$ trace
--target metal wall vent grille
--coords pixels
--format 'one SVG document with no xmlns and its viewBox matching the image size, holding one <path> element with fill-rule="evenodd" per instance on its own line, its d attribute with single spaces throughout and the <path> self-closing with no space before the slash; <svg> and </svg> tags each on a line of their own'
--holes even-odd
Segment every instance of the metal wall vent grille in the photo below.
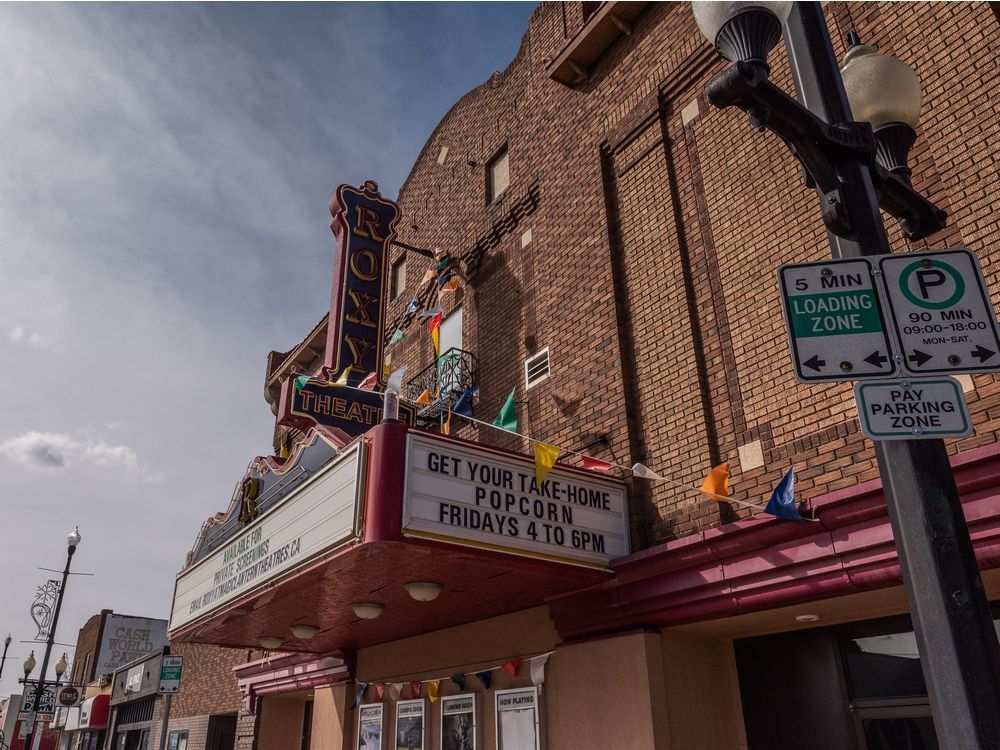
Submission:
<svg viewBox="0 0 1000 750">
<path fill-rule="evenodd" d="M 550 366 L 549 349 L 546 347 L 526 360 L 524 364 L 526 388 L 530 388 L 548 378 L 550 374 Z"/>
</svg>

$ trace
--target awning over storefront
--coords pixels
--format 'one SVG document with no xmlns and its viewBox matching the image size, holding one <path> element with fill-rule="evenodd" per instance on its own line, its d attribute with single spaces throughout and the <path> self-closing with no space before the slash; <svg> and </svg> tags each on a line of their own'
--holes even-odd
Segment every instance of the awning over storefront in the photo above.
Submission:
<svg viewBox="0 0 1000 750">
<path fill-rule="evenodd" d="M 282 650 L 324 654 L 393 640 L 536 606 L 567 592 L 607 581 L 610 561 L 628 553 L 628 517 L 623 483 L 592 472 L 557 466 L 540 488 L 535 486 L 534 460 L 528 457 L 393 424 L 378 425 L 250 522 L 204 554 L 197 548 L 190 557 L 196 561 L 178 575 L 170 627 L 172 639 L 257 648 L 262 637 L 280 640 Z M 416 601 L 405 586 L 416 581 L 439 584 L 441 593 L 434 601 Z M 376 620 L 358 618 L 352 606 L 369 602 L 384 608 Z M 291 628 L 310 624 L 319 630 L 308 640 L 294 637 Z"/>
<path fill-rule="evenodd" d="M 107 727 L 110 707 L 110 694 L 101 694 L 83 702 L 79 708 L 79 729 L 103 729 Z"/>
<path fill-rule="evenodd" d="M 289 653 L 272 656 L 266 659 L 246 663 L 234 669 L 244 703 L 244 712 L 256 713 L 257 699 L 266 695 L 313 689 L 349 680 L 350 676 L 347 664 L 340 654 L 329 654 L 318 658 L 308 654 Z"/>
</svg>

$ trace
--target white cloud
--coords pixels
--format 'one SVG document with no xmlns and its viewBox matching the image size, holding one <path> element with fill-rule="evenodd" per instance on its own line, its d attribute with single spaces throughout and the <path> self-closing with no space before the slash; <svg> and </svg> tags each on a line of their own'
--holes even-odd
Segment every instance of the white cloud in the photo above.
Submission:
<svg viewBox="0 0 1000 750">
<path fill-rule="evenodd" d="M 59 472 L 69 468 L 88 465 L 120 471 L 125 477 L 150 482 L 161 482 L 166 478 L 162 472 L 150 469 L 141 463 L 133 449 L 124 445 L 112 445 L 100 440 L 79 440 L 65 433 L 30 431 L 21 435 L 10 438 L 0 443 L 0 454 L 25 467 L 46 472 Z"/>
<path fill-rule="evenodd" d="M 50 338 L 37 332 L 30 332 L 19 325 L 10 330 L 8 337 L 11 342 L 18 345 L 24 345 L 34 349 L 50 351 L 56 351 L 57 347 Z"/>
</svg>

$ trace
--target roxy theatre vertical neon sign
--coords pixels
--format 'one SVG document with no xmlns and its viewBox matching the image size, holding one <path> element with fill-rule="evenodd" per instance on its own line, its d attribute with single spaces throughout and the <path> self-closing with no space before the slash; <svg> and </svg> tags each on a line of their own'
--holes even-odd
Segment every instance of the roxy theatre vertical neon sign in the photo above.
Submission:
<svg viewBox="0 0 1000 750">
<path fill-rule="evenodd" d="M 336 248 L 325 364 L 328 371 L 336 376 L 349 368 L 348 383 L 354 386 L 372 372 L 377 373 L 377 381 L 384 386 L 382 329 L 385 308 L 386 264 L 399 216 L 399 207 L 393 202 L 380 196 L 376 182 L 368 180 L 360 189 L 345 185 L 339 187 L 329 204 L 333 220 L 331 226 L 336 238 Z"/>
</svg>

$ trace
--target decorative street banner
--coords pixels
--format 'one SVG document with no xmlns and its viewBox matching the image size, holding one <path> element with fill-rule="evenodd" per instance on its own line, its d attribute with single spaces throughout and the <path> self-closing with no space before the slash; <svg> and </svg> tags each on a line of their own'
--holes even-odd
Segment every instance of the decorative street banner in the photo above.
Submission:
<svg viewBox="0 0 1000 750">
<path fill-rule="evenodd" d="M 56 707 L 56 698 L 55 687 L 54 683 L 43 686 L 41 697 L 34 720 L 40 722 L 49 722 L 53 720 Z M 35 701 L 37 682 L 33 680 L 26 683 L 23 690 L 21 704 L 17 719 L 24 722 L 31 720 L 32 714 L 36 712 Z"/>
<path fill-rule="evenodd" d="M 539 487 L 536 481 L 535 462 L 531 459 L 441 437 L 412 433 L 408 435 L 403 515 L 403 534 L 606 569 L 610 560 L 629 553 L 625 487 L 620 481 L 556 465 Z"/>
<path fill-rule="evenodd" d="M 383 394 L 379 392 L 361 390 L 319 380 L 307 380 L 303 383 L 291 377 L 283 383 L 279 405 L 279 423 L 304 429 L 319 423 L 342 440 L 344 445 L 357 436 L 363 434 L 382 420 Z M 404 402 L 399 402 L 399 421 L 410 426 L 415 424 L 416 408 Z"/>
<path fill-rule="evenodd" d="M 328 550 L 357 538 L 359 520 L 360 444 L 336 458 L 296 490 L 293 503 L 280 503 L 248 525 L 245 531 L 180 573 L 176 580 L 170 628 L 172 632 L 219 609 L 236 599 L 248 595 Z"/>
<path fill-rule="evenodd" d="M 166 630 L 168 621 L 160 619 L 151 619 L 112 614 L 107 617 L 104 627 L 101 645 L 95 672 L 96 676 L 109 675 L 121 667 L 162 648 L 167 642 Z"/>
<path fill-rule="evenodd" d="M 329 204 L 333 220 L 331 226 L 336 238 L 336 246 L 325 364 L 328 370 L 339 374 L 349 367 L 347 383 L 355 386 L 370 373 L 375 371 L 378 384 L 384 384 L 382 331 L 385 306 L 386 270 L 389 248 L 394 237 L 400 212 L 396 204 L 380 196 L 377 184 L 369 179 L 360 189 L 341 184 Z"/>
</svg>

